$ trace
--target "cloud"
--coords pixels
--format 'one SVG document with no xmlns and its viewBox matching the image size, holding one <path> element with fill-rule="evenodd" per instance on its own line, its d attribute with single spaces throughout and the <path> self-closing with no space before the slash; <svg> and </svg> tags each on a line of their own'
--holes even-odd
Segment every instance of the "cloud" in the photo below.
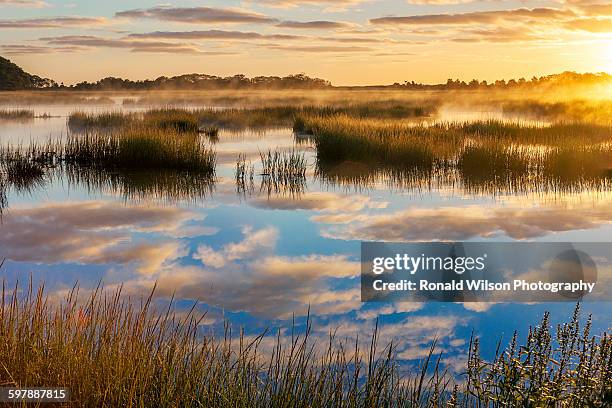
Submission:
<svg viewBox="0 0 612 408">
<path fill-rule="evenodd" d="M 585 14 L 591 16 L 612 16 L 612 4 L 605 4 L 599 3 L 597 4 L 590 4 L 578 5 L 578 9 Z"/>
<path fill-rule="evenodd" d="M 13 44 L 1 45 L 2 52 L 11 55 L 43 54 L 56 53 L 54 52 L 67 53 L 77 52 L 85 50 L 85 48 L 73 46 L 59 47 L 53 47 L 33 45 Z"/>
<path fill-rule="evenodd" d="M 184 255 L 183 246 L 171 236 L 189 221 L 203 218 L 186 210 L 163 207 L 139 207 L 110 202 L 93 202 L 52 203 L 30 208 L 12 208 L 3 222 L 0 237 L 0 256 L 16 261 L 51 264 L 59 263 L 98 264 L 122 264 L 135 263 L 139 272 L 149 274 L 158 271 L 164 263 Z M 157 237 L 142 241 L 133 237 L 134 232 L 153 234 Z"/>
<path fill-rule="evenodd" d="M 365 208 L 385 208 L 388 203 L 384 202 L 374 202 L 370 197 L 362 195 L 357 195 L 349 196 L 341 194 L 326 192 L 309 192 L 302 195 L 297 199 L 285 196 L 274 196 L 266 198 L 256 198 L 248 203 L 254 207 L 261 208 L 279 210 L 304 210 L 330 212 L 340 212 L 344 213 L 360 211 Z"/>
<path fill-rule="evenodd" d="M 495 11 L 480 11 L 457 14 L 414 15 L 412 16 L 395 16 L 376 18 L 370 20 L 370 24 L 379 25 L 449 25 L 474 24 L 492 24 L 504 21 L 547 20 L 552 20 L 570 17 L 577 15 L 572 11 L 567 9 L 547 8 L 535 8 L 533 9 L 522 8 L 518 9 Z"/>
<path fill-rule="evenodd" d="M 390 315 L 398 313 L 408 313 L 420 310 L 425 306 L 425 302 L 405 302 L 380 304 L 376 302 L 371 303 L 364 303 L 358 313 L 358 317 L 361 319 L 374 319 L 379 317 L 382 315 Z M 375 308 L 371 308 L 372 304 Z"/>
<path fill-rule="evenodd" d="M 230 40 L 253 41 L 265 40 L 274 41 L 298 41 L 307 42 L 318 41 L 348 43 L 379 43 L 384 41 L 376 38 L 356 37 L 311 37 L 298 35 L 278 34 L 263 34 L 255 32 L 232 31 L 222 30 L 202 30 L 197 31 L 158 31 L 146 33 L 137 33 L 129 34 L 128 37 L 134 39 L 164 39 L 187 40 L 217 40 L 221 41 Z"/>
<path fill-rule="evenodd" d="M 86 35 L 67 35 L 69 36 L 49 37 L 44 37 L 39 39 L 45 41 L 49 44 L 64 46 L 76 46 L 92 48 L 113 48 L 128 49 L 133 52 L 169 53 L 192 54 L 223 55 L 233 54 L 226 52 L 202 51 L 193 45 L 182 43 L 136 41 L 124 38 L 115 39 Z"/>
<path fill-rule="evenodd" d="M 133 38 L 146 39 L 180 39 L 203 40 L 255 40 L 259 39 L 276 40 L 293 40 L 307 38 L 302 36 L 279 34 L 266 35 L 255 32 L 229 31 L 222 30 L 206 30 L 202 31 L 184 31 L 180 32 L 174 31 L 159 31 L 147 33 L 137 33 L 131 34 L 127 37 Z"/>
<path fill-rule="evenodd" d="M 206 245 L 199 246 L 193 258 L 199 260 L 204 264 L 216 268 L 221 268 L 231 261 L 235 261 L 271 253 L 276 244 L 278 236 L 278 231 L 274 228 L 270 227 L 255 231 L 250 227 L 244 227 L 242 231 L 244 239 L 237 243 L 229 243 L 220 250 L 216 251 Z"/>
<path fill-rule="evenodd" d="M 483 41 L 503 43 L 507 42 L 524 41 L 529 41 L 542 40 L 544 37 L 535 34 L 527 27 L 522 26 L 517 28 L 512 28 L 498 27 L 491 29 L 474 29 L 461 31 L 461 34 L 467 34 L 469 37 L 459 37 L 451 38 L 451 41 L 458 42 L 476 42 Z"/>
<path fill-rule="evenodd" d="M 256 4 L 267 6 L 281 8 L 291 8 L 303 6 L 307 6 L 324 7 L 324 11 L 342 11 L 348 8 L 365 2 L 365 0 L 260 0 Z"/>
<path fill-rule="evenodd" d="M 564 23 L 564 27 L 571 30 L 576 30 L 585 31 L 593 33 L 605 33 L 612 32 L 612 19 L 581 18 L 583 19 L 576 19 L 568 21 Z"/>
<path fill-rule="evenodd" d="M 291 21 L 285 21 L 276 25 L 277 27 L 297 29 L 312 29 L 331 30 L 351 27 L 352 25 L 348 23 L 344 22 L 328 21 L 309 21 L 305 22 Z"/>
<path fill-rule="evenodd" d="M 273 23 L 278 21 L 262 14 L 247 10 L 228 8 L 196 7 L 167 7 L 159 6 L 147 9 L 134 9 L 115 13 L 115 16 L 121 18 L 145 18 L 158 20 L 196 24 L 207 23 Z"/>
<path fill-rule="evenodd" d="M 344 221 L 344 226 L 332 227 L 322 232 L 325 237 L 352 240 L 418 241 L 439 240 L 461 240 L 476 237 L 492 237 L 502 235 L 517 239 L 525 239 L 543 236 L 556 232 L 595 228 L 602 224 L 612 223 L 612 210 L 604 202 L 593 206 L 576 207 L 569 209 L 562 207 L 538 208 L 514 208 L 510 207 L 492 208 L 483 208 L 475 206 L 464 207 L 415 208 L 387 214 L 367 215 L 358 215 L 349 222 Z M 322 218 L 317 221 L 330 223 L 334 220 Z"/>
<path fill-rule="evenodd" d="M 49 4 L 43 1 L 39 0 L 0 0 L 0 7 L 7 6 L 19 7 L 30 8 L 38 8 L 49 7 Z"/>
<path fill-rule="evenodd" d="M 243 310 L 273 317 L 286 316 L 297 310 L 306 310 L 310 304 L 313 311 L 321 314 L 343 312 L 360 308 L 360 290 L 357 284 L 351 284 L 348 289 L 338 289 L 331 286 L 329 280 L 348 279 L 354 282 L 360 271 L 360 264 L 349 260 L 343 255 L 327 255 L 279 256 L 274 254 L 279 231 L 272 227 L 265 227 L 257 230 L 247 226 L 242 229 L 243 238 L 236 242 L 230 242 L 215 250 L 207 245 L 200 245 L 193 255 L 193 259 L 200 260 L 206 269 L 178 268 L 192 278 L 177 277 L 177 268 L 160 275 L 158 285 L 163 290 L 173 287 L 179 296 L 193 296 L 199 292 L 202 299 L 208 303 L 235 310 Z"/>
<path fill-rule="evenodd" d="M 108 23 L 107 19 L 100 17 L 78 17 L 53 17 L 29 19 L 0 20 L 0 28 L 54 28 L 77 27 L 87 27 L 103 25 Z"/>
<path fill-rule="evenodd" d="M 479 0 L 408 0 L 406 1 L 410 4 L 421 5 L 450 5 L 463 4 L 472 3 L 477 1 Z"/>
</svg>

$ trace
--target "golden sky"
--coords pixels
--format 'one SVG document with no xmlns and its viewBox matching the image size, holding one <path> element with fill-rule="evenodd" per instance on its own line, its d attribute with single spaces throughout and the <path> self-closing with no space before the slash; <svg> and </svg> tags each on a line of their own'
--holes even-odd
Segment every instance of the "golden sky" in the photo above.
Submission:
<svg viewBox="0 0 612 408">
<path fill-rule="evenodd" d="M 612 72 L 612 2 L 597 0 L 516 1 L 426 0 L 341 0 L 175 1 L 161 5 L 156 1 L 114 0 L 102 2 L 35 0 L 0 0 L 0 53 L 33 73 L 67 83 L 117 76 L 133 79 L 151 78 L 197 72 L 225 76 L 243 73 L 248 76 L 304 73 L 330 80 L 336 85 L 365 84 L 386 84 L 405 80 L 430 83 L 445 82 L 447 78 L 495 80 L 543 75 L 569 70 L 581 72 Z"/>
</svg>

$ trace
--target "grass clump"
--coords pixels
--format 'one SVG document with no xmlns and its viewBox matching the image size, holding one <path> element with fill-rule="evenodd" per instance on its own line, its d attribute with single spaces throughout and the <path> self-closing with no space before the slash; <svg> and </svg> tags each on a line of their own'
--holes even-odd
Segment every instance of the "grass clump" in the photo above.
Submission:
<svg viewBox="0 0 612 408">
<path fill-rule="evenodd" d="M 117 188 L 127 197 L 144 197 L 150 195 L 160 197 L 179 198 L 204 195 L 209 192 L 214 180 L 216 161 L 216 153 L 196 134 L 186 134 L 173 131 L 163 131 L 146 127 L 132 127 L 108 132 L 100 131 L 89 132 L 84 135 L 69 134 L 66 139 L 44 144 L 33 143 L 27 147 L 21 146 L 7 146 L 0 148 L 0 181 L 5 187 L 12 187 L 18 190 L 25 190 L 43 182 L 49 176 L 51 171 L 67 173 L 71 181 L 82 182 L 88 186 Z"/>
<path fill-rule="evenodd" d="M 60 143 L 57 150 L 61 151 L 62 158 L 67 164 L 103 168 L 165 169 L 206 172 L 210 173 L 214 172 L 215 160 L 214 152 L 196 135 L 188 136 L 176 132 L 134 127 L 108 134 L 95 132 L 80 136 L 69 136 L 64 143 Z"/>
<path fill-rule="evenodd" d="M 524 115 L 532 117 L 555 121 L 571 122 L 586 122 L 605 125 L 612 125 L 612 102 L 608 100 L 599 101 L 589 100 L 575 100 L 559 102 L 550 102 L 535 100 L 529 100 L 511 101 L 502 103 L 502 110 L 505 114 Z"/>
<path fill-rule="evenodd" d="M 71 130 L 108 129 L 118 128 L 131 124 L 136 120 L 134 114 L 117 111 L 106 112 L 97 114 L 80 111 L 78 111 L 71 114 L 68 119 L 68 125 Z"/>
<path fill-rule="evenodd" d="M 35 118 L 35 114 L 33 110 L 25 109 L 0 109 L 0 120 L 30 120 Z"/>
<path fill-rule="evenodd" d="M 393 173 L 393 178 L 417 179 L 458 177 L 467 186 L 475 190 L 517 189 L 546 186 L 554 189 L 599 188 L 608 184 L 607 180 L 612 174 L 612 127 L 578 123 L 561 123 L 545 127 L 525 126 L 521 124 L 492 121 L 465 123 L 440 123 L 427 126 L 399 120 L 359 119 L 345 115 L 328 116 L 299 116 L 295 122 L 294 131 L 312 133 L 317 150 L 318 166 L 322 171 L 335 168 L 338 163 L 363 163 L 369 168 Z"/>
<path fill-rule="evenodd" d="M 199 122 L 198 115 L 191 111 L 180 109 L 166 108 L 164 109 L 159 109 L 149 110 L 144 113 L 142 119 L 144 124 L 153 128 L 163 130 L 168 130 L 185 133 L 199 133 Z"/>
<path fill-rule="evenodd" d="M 266 153 L 260 153 L 260 157 L 262 165 L 262 175 L 268 177 L 279 179 L 285 179 L 304 178 L 307 170 L 307 164 L 304 154 L 294 151 L 289 152 L 269 151 Z"/>
<path fill-rule="evenodd" d="M 47 170 L 55 165 L 53 160 L 44 156 L 38 155 L 34 149 L 14 148 L 16 149 L 8 149 L 0 150 L 0 179 L 5 188 L 11 187 L 18 191 L 29 191 L 36 186 L 43 184 L 47 174 Z"/>
<path fill-rule="evenodd" d="M 310 321 L 303 333 L 284 338 L 279 333 L 269 351 L 262 346 L 267 333 L 256 336 L 234 335 L 228 323 L 223 336 L 205 335 L 198 329 L 203 317 L 194 313 L 195 307 L 183 314 L 173 314 L 171 306 L 160 314 L 153 305 L 153 293 L 138 306 L 122 297 L 121 290 L 109 293 L 97 288 L 87 299 L 79 299 L 77 290 L 70 291 L 64 301 L 48 299 L 43 287 L 34 292 L 31 286 L 23 292 L 17 286 L 11 292 L 3 286 L 0 313 L 0 352 L 3 368 L 0 372 L 0 384 L 13 387 L 44 386 L 69 387 L 72 393 L 69 406 L 246 407 L 403 407 L 605 406 L 612 401 L 612 346 L 608 332 L 592 335 L 590 317 L 584 327 L 580 327 L 578 307 L 571 322 L 557 326 L 556 334 L 551 331 L 548 313 L 541 323 L 530 330 L 524 345 L 520 345 L 517 333 L 505 349 L 500 346 L 492 361 L 481 358 L 479 339 L 472 338 L 465 369 L 455 376 L 444 370 L 445 356 L 437 354 L 435 341 L 417 371 L 412 374 L 400 370 L 394 343 L 380 348 L 377 328 L 365 348 L 360 341 L 350 344 L 332 335 L 322 341 L 312 338 Z"/>
<path fill-rule="evenodd" d="M 239 154 L 236 163 L 235 176 L 236 186 L 236 190 L 239 195 L 244 196 L 251 193 L 254 189 L 254 166 L 250 160 L 243 154 Z"/>
<path fill-rule="evenodd" d="M 166 131 L 184 133 L 198 133 L 199 129 L 198 117 L 189 110 L 165 108 L 159 109 L 149 110 L 141 114 L 117 111 L 100 113 L 73 112 L 68 119 L 68 124 L 71 130 L 76 131 L 126 129 L 132 127 L 142 128 L 147 127 L 154 130 Z"/>
</svg>

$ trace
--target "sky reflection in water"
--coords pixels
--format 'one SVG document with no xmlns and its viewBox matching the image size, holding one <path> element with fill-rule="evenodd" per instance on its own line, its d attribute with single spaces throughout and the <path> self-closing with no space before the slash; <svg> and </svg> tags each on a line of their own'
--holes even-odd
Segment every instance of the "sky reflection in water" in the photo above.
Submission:
<svg viewBox="0 0 612 408">
<path fill-rule="evenodd" d="M 107 288 L 123 284 L 124 294 L 137 296 L 151 289 L 156 281 L 161 303 L 174 294 L 181 309 L 200 299 L 200 310 L 210 310 L 205 321 L 212 331 L 221 329 L 224 319 L 245 327 L 247 334 L 255 335 L 267 326 L 288 328 L 294 313 L 302 325 L 309 307 L 314 319 L 314 335 L 324 337 L 334 328 L 342 339 L 371 332 L 376 316 L 381 320 L 381 340 L 400 339 L 399 358 L 411 361 L 425 356 L 430 341 L 438 337 L 441 351 L 453 356 L 447 363 L 460 367 L 472 329 L 484 336 L 483 350 L 491 354 L 500 335 L 507 341 L 515 328 L 524 334 L 529 325 L 538 322 L 544 310 L 551 310 L 553 322 L 570 318 L 573 303 L 523 305 L 519 304 L 361 304 L 359 282 L 359 244 L 361 240 L 422 241 L 441 239 L 470 240 L 610 241 L 612 237 L 612 194 L 606 191 L 571 193 L 526 193 L 522 195 L 477 195 L 465 192 L 460 185 L 429 185 L 425 188 L 406 189 L 375 178 L 369 185 L 334 184 L 315 174 L 316 153 L 308 140 L 297 143 L 289 128 L 262 132 L 222 133 L 215 147 L 218 155 L 217 180 L 209 193 L 199 197 L 170 200 L 166 197 L 132 197 L 110 185 L 97 187 L 58 176 L 41 188 L 19 193 L 8 191 L 9 208 L 4 211 L 0 228 L 0 257 L 8 258 L 1 272 L 9 284 L 32 277 L 60 296 L 78 280 L 84 293 L 102 281 Z M 259 153 L 277 149 L 304 151 L 310 165 L 302 193 L 261 189 L 258 173 Z M 40 109 L 60 117 L 21 123 L 0 123 L 0 139 L 4 144 L 65 135 L 65 118 L 71 107 Z M 256 166 L 253 190 L 237 195 L 234 173 L 236 158 L 241 152 Z M 585 303 L 585 312 L 594 313 L 594 328 L 598 331 L 610 327 L 610 303 Z"/>
</svg>

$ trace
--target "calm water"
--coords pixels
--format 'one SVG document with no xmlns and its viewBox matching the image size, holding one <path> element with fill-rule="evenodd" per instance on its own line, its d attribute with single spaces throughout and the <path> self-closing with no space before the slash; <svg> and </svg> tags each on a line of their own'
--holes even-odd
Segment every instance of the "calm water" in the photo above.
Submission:
<svg viewBox="0 0 612 408">
<path fill-rule="evenodd" d="M 441 350 L 451 357 L 446 361 L 452 369 L 460 368 L 472 330 L 483 337 L 483 349 L 490 354 L 498 338 L 509 339 L 515 329 L 525 334 L 529 325 L 537 322 L 545 310 L 551 310 L 553 323 L 570 318 L 574 305 L 569 303 L 541 304 L 484 304 L 406 303 L 379 305 L 360 303 L 359 246 L 362 240 L 408 241 L 451 240 L 612 241 L 612 193 L 604 191 L 551 192 L 520 189 L 520 194 L 481 192 L 466 189 L 458 181 L 434 180 L 401 185 L 383 177 L 350 177 L 361 169 L 332 169 L 337 178 L 315 171 L 316 153 L 308 139 L 297 140 L 289 128 L 261 132 L 221 133 L 217 144 L 217 182 L 203 194 L 133 194 L 117 185 L 91 185 L 60 175 L 27 192 L 10 191 L 0 227 L 0 257 L 8 259 L 0 273 L 12 285 L 16 279 L 44 281 L 49 291 L 60 297 L 78 281 L 83 294 L 102 281 L 106 288 L 122 285 L 125 295 L 138 296 L 150 290 L 156 281 L 160 304 L 166 302 L 174 292 L 179 311 L 200 300 L 199 310 L 208 310 L 205 330 L 220 331 L 226 319 L 255 336 L 265 327 L 278 327 L 288 334 L 293 315 L 301 328 L 309 308 L 314 319 L 314 335 L 324 338 L 334 328 L 340 337 L 349 339 L 371 333 L 376 317 L 380 317 L 382 341 L 400 340 L 399 357 L 409 362 L 424 356 L 431 340 L 438 337 Z M 259 151 L 304 151 L 310 165 L 305 185 L 290 189 L 262 184 L 258 175 Z M 33 139 L 56 138 L 66 134 L 66 117 L 74 107 L 39 107 L 36 114 L 49 113 L 58 117 L 22 122 L 0 122 L 1 143 L 26 143 Z M 244 154 L 256 165 L 254 183 L 237 192 L 234 171 L 237 155 Z M 592 314 L 596 332 L 611 327 L 612 303 L 586 303 L 583 310 Z M 86 107 L 92 110 L 110 109 L 106 107 Z"/>
</svg>

